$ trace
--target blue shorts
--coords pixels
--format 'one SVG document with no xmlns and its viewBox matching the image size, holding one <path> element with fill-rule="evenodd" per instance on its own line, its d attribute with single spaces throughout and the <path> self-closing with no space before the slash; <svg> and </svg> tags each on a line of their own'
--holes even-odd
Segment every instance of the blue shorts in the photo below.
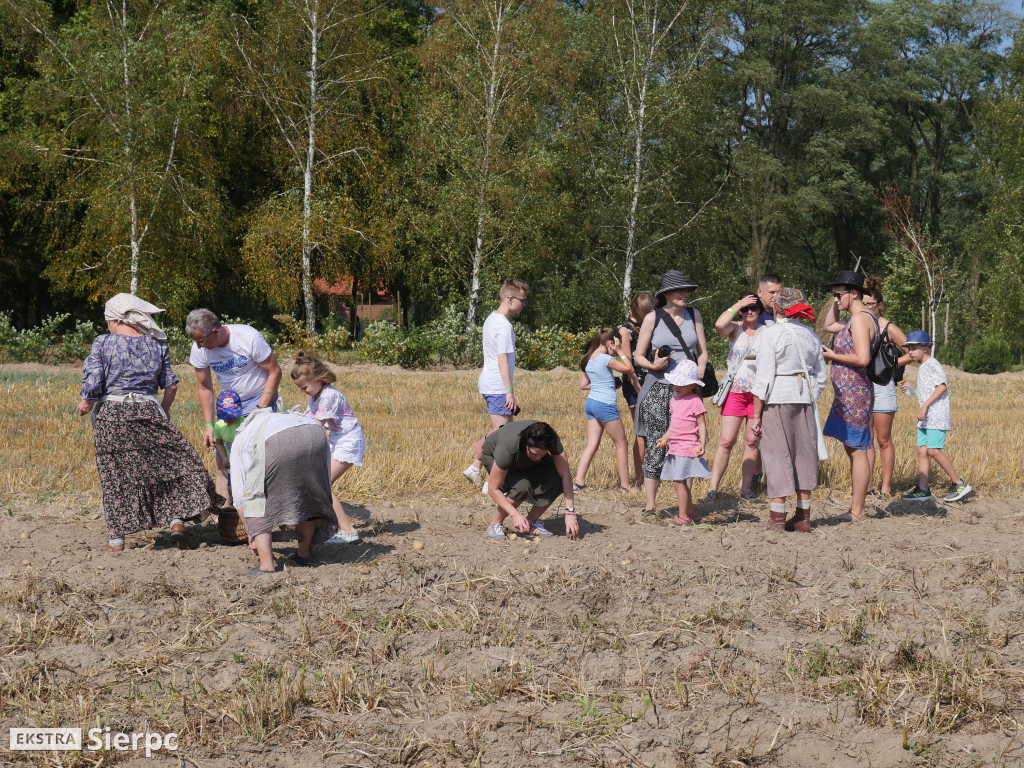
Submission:
<svg viewBox="0 0 1024 768">
<path fill-rule="evenodd" d="M 944 449 L 946 437 L 946 430 L 938 429 L 924 429 L 919 427 L 917 431 L 917 447 L 926 447 L 930 449 Z"/>
<path fill-rule="evenodd" d="M 607 423 L 622 418 L 616 405 L 600 402 L 588 397 L 585 403 L 585 415 L 588 420 L 596 419 L 602 423 Z"/>
<path fill-rule="evenodd" d="M 488 413 L 492 415 L 509 416 L 513 415 L 512 412 L 505 407 L 506 394 L 494 394 L 492 395 L 483 395 L 487 405 Z"/>
</svg>

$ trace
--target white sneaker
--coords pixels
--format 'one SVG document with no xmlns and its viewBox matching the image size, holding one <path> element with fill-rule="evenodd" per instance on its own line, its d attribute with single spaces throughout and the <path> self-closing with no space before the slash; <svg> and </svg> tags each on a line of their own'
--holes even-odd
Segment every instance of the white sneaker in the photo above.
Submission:
<svg viewBox="0 0 1024 768">
<path fill-rule="evenodd" d="M 481 481 L 481 476 L 480 469 L 471 463 L 462 473 L 473 485 L 479 485 Z"/>
<path fill-rule="evenodd" d="M 336 534 L 326 541 L 327 544 L 351 544 L 359 541 L 360 539 L 358 532 L 354 531 L 350 533 L 339 530 Z"/>
<path fill-rule="evenodd" d="M 481 493 L 485 495 L 489 495 L 489 483 L 486 481 L 484 481 L 481 488 Z"/>
</svg>

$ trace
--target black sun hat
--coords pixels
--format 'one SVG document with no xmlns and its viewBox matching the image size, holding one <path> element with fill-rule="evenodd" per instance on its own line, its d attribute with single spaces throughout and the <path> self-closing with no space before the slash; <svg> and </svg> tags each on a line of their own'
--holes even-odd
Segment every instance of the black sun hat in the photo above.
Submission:
<svg viewBox="0 0 1024 768">
<path fill-rule="evenodd" d="M 825 286 L 848 286 L 863 290 L 865 280 L 864 276 L 857 272 L 848 270 L 842 270 L 837 273 L 835 280 L 831 282 L 825 283 Z"/>
<path fill-rule="evenodd" d="M 685 289 L 693 289 L 699 287 L 697 284 L 691 283 L 685 275 L 680 270 L 671 270 L 661 275 L 661 288 L 655 296 L 659 298 L 664 294 L 670 291 Z"/>
</svg>

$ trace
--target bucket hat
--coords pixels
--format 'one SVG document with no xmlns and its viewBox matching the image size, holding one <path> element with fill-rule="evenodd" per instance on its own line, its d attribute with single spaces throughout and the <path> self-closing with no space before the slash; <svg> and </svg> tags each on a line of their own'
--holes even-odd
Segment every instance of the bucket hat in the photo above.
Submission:
<svg viewBox="0 0 1024 768">
<path fill-rule="evenodd" d="M 699 379 L 697 365 L 693 360 L 686 359 L 678 361 L 671 371 L 664 376 L 664 381 L 674 386 L 686 386 L 692 384 L 703 386 L 704 382 Z"/>
<path fill-rule="evenodd" d="M 680 270 L 669 270 L 661 276 L 661 288 L 656 295 L 659 299 L 664 294 L 670 291 L 684 289 L 693 289 L 699 287 L 697 284 L 691 283 L 685 275 Z"/>
<path fill-rule="evenodd" d="M 923 330 L 916 330 L 907 334 L 905 345 L 919 345 L 932 346 L 933 344 L 928 333 Z"/>
</svg>

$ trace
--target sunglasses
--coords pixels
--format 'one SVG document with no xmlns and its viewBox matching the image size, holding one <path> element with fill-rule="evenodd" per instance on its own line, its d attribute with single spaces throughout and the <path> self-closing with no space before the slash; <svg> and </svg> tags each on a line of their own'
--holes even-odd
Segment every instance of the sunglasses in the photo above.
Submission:
<svg viewBox="0 0 1024 768">
<path fill-rule="evenodd" d="M 740 312 L 752 312 L 757 313 L 759 312 L 759 308 L 755 306 L 748 306 L 741 309 Z"/>
<path fill-rule="evenodd" d="M 850 292 L 846 290 L 842 290 L 844 291 L 834 291 L 832 295 L 833 295 L 834 298 L 839 299 L 843 296 Z"/>
</svg>

